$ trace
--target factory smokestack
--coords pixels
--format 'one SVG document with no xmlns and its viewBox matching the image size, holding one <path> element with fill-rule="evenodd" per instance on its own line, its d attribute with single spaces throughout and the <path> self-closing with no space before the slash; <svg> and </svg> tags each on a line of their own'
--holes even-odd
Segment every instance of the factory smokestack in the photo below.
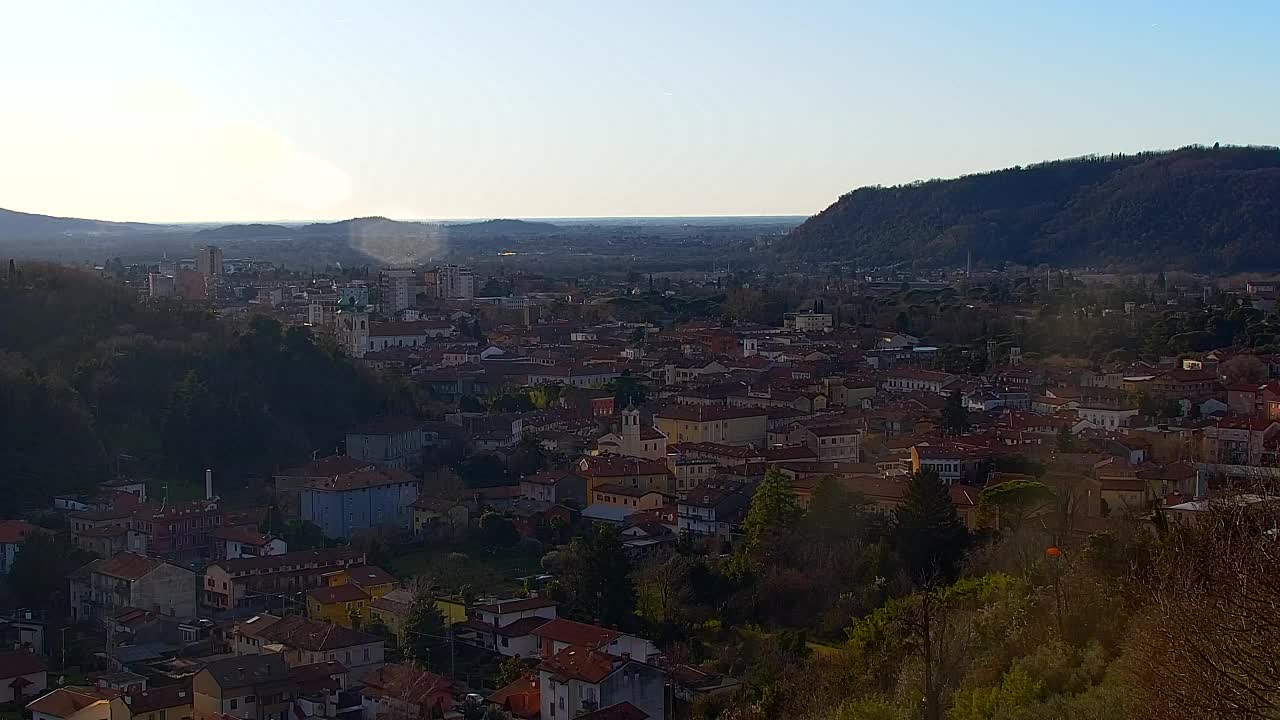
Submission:
<svg viewBox="0 0 1280 720">
<path fill-rule="evenodd" d="M 206 496 L 206 500 L 213 500 L 212 481 L 212 469 L 206 469 L 205 474 Z"/>
</svg>

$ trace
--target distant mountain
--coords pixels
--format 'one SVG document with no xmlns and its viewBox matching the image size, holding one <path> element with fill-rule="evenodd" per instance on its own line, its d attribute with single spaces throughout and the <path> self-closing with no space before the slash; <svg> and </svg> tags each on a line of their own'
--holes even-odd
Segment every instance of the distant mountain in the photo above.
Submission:
<svg viewBox="0 0 1280 720">
<path fill-rule="evenodd" d="M 166 230 L 166 226 L 126 222 L 115 222 L 50 216 L 0 209 L 0 237 L 33 237 L 72 234 L 90 234 L 144 232 Z"/>
<path fill-rule="evenodd" d="M 357 238 L 374 239 L 441 239 L 447 237 L 495 237 L 505 235 L 529 235 L 548 234 L 559 230 L 558 226 L 549 223 L 502 219 L 479 222 L 451 224 L 428 222 L 396 221 L 383 217 L 364 217 L 328 223 L 316 223 L 292 227 L 268 224 L 229 225 L 196 232 L 196 239 L 211 241 L 217 240 L 280 239 L 309 239 Z"/>
<path fill-rule="evenodd" d="M 869 267 L 913 262 L 920 266 L 960 265 L 971 252 L 974 262 L 1166 268 L 1224 272 L 1280 268 L 1280 149 L 1269 147 L 1191 147 L 1174 151 L 1062 160 L 945 180 L 934 180 L 893 187 L 866 187 L 855 190 L 792 230 L 776 247 L 787 257 L 805 260 L 847 260 Z"/>
</svg>

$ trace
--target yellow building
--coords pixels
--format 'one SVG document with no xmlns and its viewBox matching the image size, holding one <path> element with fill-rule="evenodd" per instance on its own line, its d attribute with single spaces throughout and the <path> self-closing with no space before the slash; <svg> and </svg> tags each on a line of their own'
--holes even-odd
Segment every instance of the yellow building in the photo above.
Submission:
<svg viewBox="0 0 1280 720">
<path fill-rule="evenodd" d="M 382 622 L 395 637 L 401 637 L 406 622 L 413 603 L 413 593 L 406 589 L 396 589 L 368 603 L 369 618 L 370 622 Z M 437 598 L 435 602 L 437 608 L 444 617 L 449 625 L 467 620 L 463 601 L 447 598 Z"/>
<path fill-rule="evenodd" d="M 705 442 L 762 447 L 766 444 L 768 416 L 764 408 L 722 407 L 674 404 L 654 414 L 655 425 L 666 436 L 668 443 Z"/>
<path fill-rule="evenodd" d="M 366 613 L 366 607 L 371 599 L 369 595 L 355 585 L 349 583 L 312 589 L 307 592 L 307 613 L 309 618 L 330 622 L 348 628 L 353 627 L 353 618 L 359 618 L 362 623 Z"/>
<path fill-rule="evenodd" d="M 326 586 L 307 591 L 307 615 L 314 619 L 328 621 L 349 628 L 353 626 L 353 618 L 358 618 L 361 623 L 368 619 L 368 607 L 371 602 L 386 595 L 398 587 L 397 580 L 383 569 L 372 566 L 358 566 L 339 570 L 322 576 Z"/>
</svg>

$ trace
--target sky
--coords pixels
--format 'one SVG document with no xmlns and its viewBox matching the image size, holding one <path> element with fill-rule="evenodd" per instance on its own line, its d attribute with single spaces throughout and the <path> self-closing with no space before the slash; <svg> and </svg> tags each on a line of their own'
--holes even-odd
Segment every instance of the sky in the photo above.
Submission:
<svg viewBox="0 0 1280 720">
<path fill-rule="evenodd" d="M 1194 143 L 1280 144 L 1279 2 L 1075 2 L 820 2 L 543 0 L 539 2 L 361 1 L 74 2 L 0 0 L 0 66 L 5 69 L 0 105 L 0 208 L 55 215 L 155 222 L 336 219 L 377 214 L 400 219 L 444 218 L 813 214 L 857 186 L 908 182 L 1085 154 L 1172 148 Z"/>
</svg>

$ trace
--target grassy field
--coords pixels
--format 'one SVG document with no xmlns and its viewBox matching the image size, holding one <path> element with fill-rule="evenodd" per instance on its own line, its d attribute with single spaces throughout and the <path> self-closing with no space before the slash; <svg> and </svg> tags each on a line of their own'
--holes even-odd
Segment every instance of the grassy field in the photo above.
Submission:
<svg viewBox="0 0 1280 720">
<path fill-rule="evenodd" d="M 522 587 L 518 578 L 542 572 L 540 564 L 541 554 L 524 552 L 517 547 L 493 550 L 473 541 L 461 541 L 448 544 L 440 544 L 394 556 L 389 571 L 401 578 L 425 577 L 453 592 L 469 585 L 475 594 L 509 597 Z"/>
</svg>

